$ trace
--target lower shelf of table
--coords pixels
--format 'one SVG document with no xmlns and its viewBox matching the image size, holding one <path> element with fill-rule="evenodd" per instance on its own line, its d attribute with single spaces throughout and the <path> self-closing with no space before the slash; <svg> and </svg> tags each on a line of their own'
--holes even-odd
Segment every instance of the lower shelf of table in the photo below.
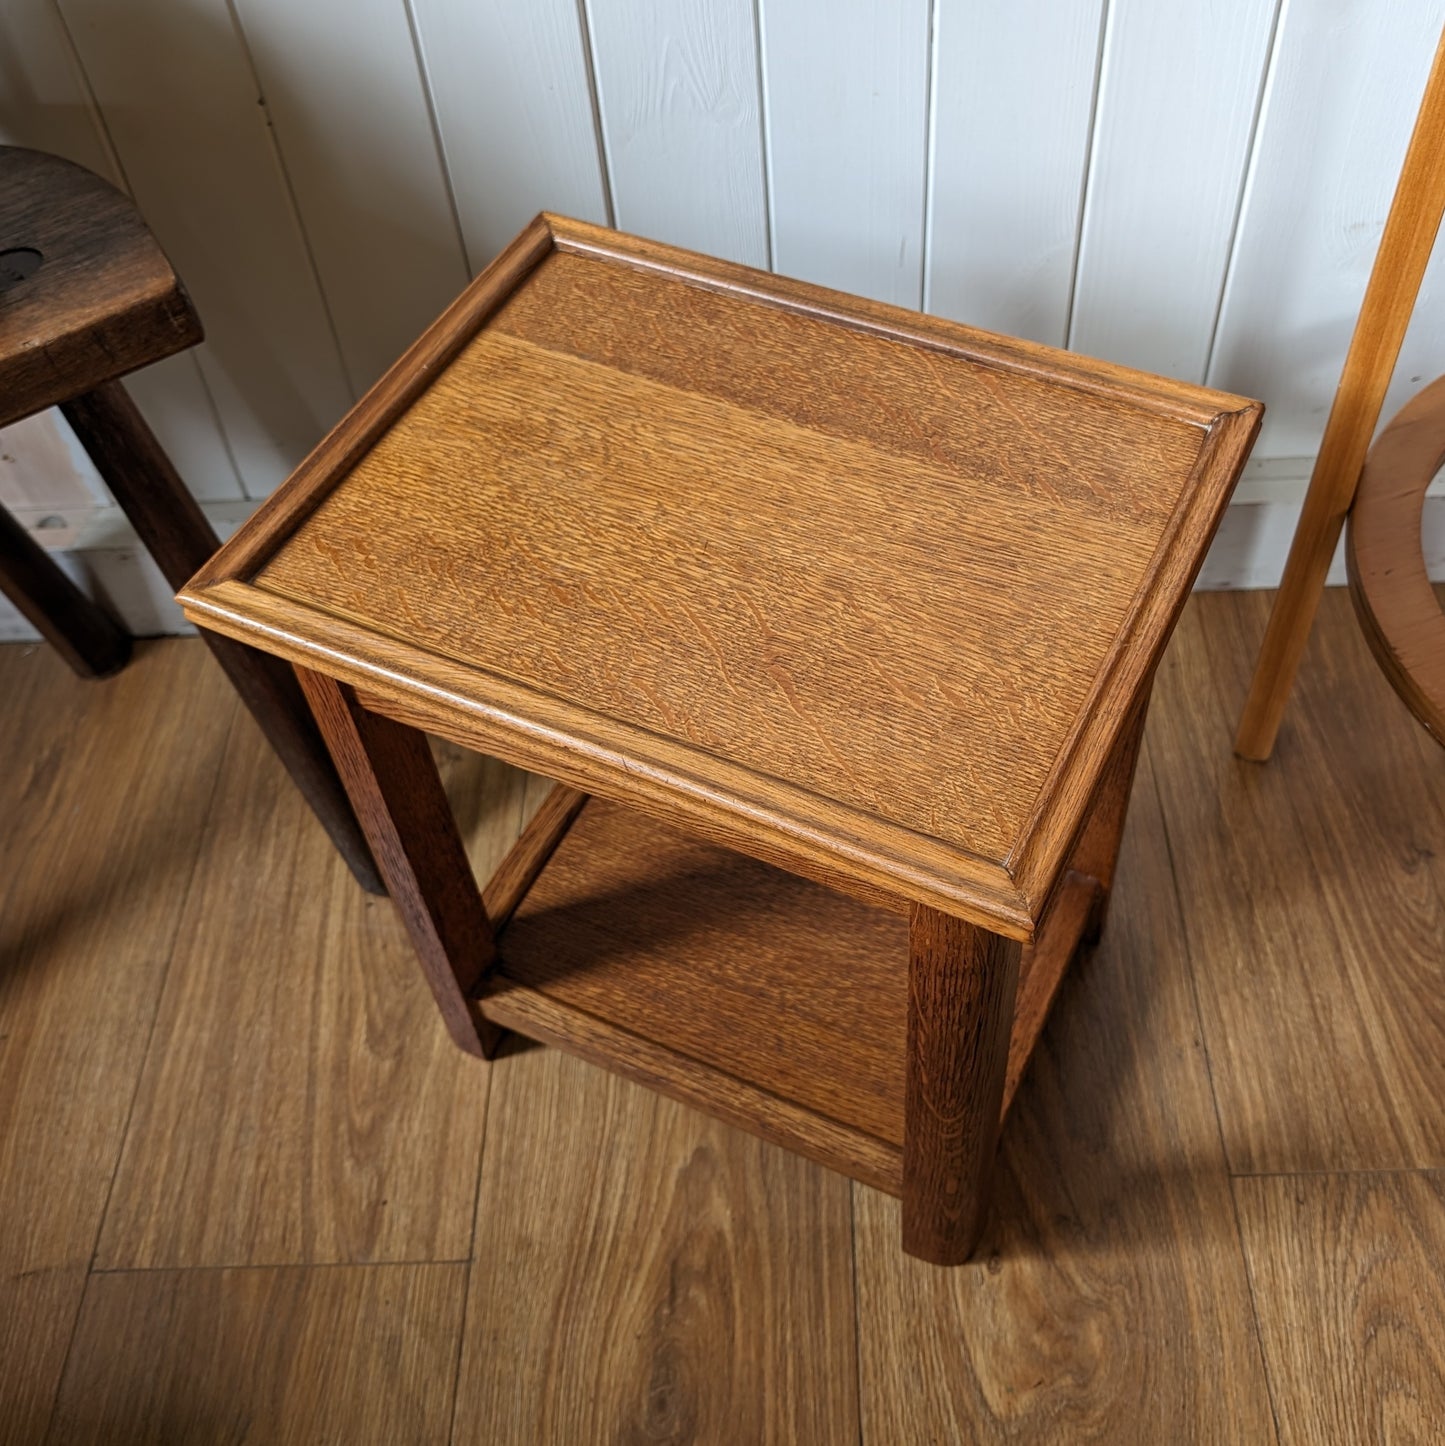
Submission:
<svg viewBox="0 0 1445 1446">
<path fill-rule="evenodd" d="M 579 809 L 577 797 L 560 790 L 486 892 L 493 911 L 510 913 L 499 938 L 499 961 L 476 1007 L 491 1021 L 606 1066 L 840 1171 L 896 1194 L 900 1190 L 907 1030 L 907 914 L 886 912 L 729 850 L 689 837 L 624 807 L 594 797 Z M 1007 1107 L 1095 895 L 1094 882 L 1073 875 L 1061 889 L 1036 948 L 1025 950 L 1005 1100 Z M 547 857 L 554 834 L 566 832 Z"/>
</svg>

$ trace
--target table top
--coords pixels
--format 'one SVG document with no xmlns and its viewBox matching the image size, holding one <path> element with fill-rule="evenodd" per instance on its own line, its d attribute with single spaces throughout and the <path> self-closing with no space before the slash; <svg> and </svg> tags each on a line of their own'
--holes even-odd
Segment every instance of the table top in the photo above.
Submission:
<svg viewBox="0 0 1445 1446">
<path fill-rule="evenodd" d="M 539 217 L 465 293 L 181 595 L 191 618 L 354 683 L 366 703 L 584 787 L 647 807 L 786 863 L 937 907 L 1030 938 L 1112 745 L 1162 650 L 1257 430 L 1258 404 L 767 275 L 571 221 Z"/>
</svg>

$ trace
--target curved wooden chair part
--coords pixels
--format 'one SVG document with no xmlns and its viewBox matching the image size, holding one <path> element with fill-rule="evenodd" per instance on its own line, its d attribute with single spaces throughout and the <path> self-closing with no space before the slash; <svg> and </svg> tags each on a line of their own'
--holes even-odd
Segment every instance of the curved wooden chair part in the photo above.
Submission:
<svg viewBox="0 0 1445 1446">
<path fill-rule="evenodd" d="M 200 322 L 174 270 L 130 199 L 96 175 L 57 157 L 17 147 L 0 147 L 0 427 L 58 405 L 170 586 L 178 591 L 220 545 L 215 532 L 118 379 L 202 340 Z M 371 854 L 293 671 L 284 661 L 207 632 L 205 640 L 363 887 L 382 892 Z M 126 664 L 129 636 L 66 576 L 15 520 L 0 509 L 0 588 L 82 676 L 103 676 Z"/>
<path fill-rule="evenodd" d="M 1439 378 L 1418 394 L 1395 416 L 1371 448 L 1348 521 L 1347 558 L 1352 599 L 1368 643 L 1391 684 L 1426 729 L 1445 747 L 1445 615 L 1426 572 L 1421 535 L 1424 493 L 1445 461 L 1445 377 Z"/>
<path fill-rule="evenodd" d="M 1445 36 L 1441 35 L 1315 464 L 1278 593 L 1273 606 L 1236 736 L 1235 751 L 1245 758 L 1262 762 L 1270 756 L 1346 515 L 1351 505 L 1445 207 Z"/>
</svg>

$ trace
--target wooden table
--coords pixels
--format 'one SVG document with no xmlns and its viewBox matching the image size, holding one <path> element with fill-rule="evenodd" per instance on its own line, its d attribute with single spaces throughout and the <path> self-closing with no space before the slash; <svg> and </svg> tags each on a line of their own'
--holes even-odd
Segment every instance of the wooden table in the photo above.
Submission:
<svg viewBox="0 0 1445 1446">
<path fill-rule="evenodd" d="M 904 1249 L 940 1264 L 966 1259 L 980 1231 L 997 1132 L 1071 954 L 1102 927 L 1153 672 L 1256 432 L 1259 405 L 807 286 L 570 221 L 540 217 L 468 289 L 180 596 L 194 621 L 295 661 L 450 1030 L 462 1047 L 490 1057 L 504 1028 L 575 1051 L 903 1198 Z M 476 889 L 422 729 L 559 780 L 556 789 L 491 882 Z"/>
</svg>

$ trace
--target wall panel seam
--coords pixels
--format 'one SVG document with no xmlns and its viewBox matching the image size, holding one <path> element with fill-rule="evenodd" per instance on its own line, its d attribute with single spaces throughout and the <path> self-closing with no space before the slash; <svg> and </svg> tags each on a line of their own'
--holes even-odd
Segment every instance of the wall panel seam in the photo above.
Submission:
<svg viewBox="0 0 1445 1446">
<path fill-rule="evenodd" d="M 467 274 L 474 275 L 476 268 L 468 248 L 434 97 L 430 71 L 420 30 L 415 13 L 414 0 L 402 0 L 405 15 L 412 44 L 414 59 L 456 240 Z"/>
<path fill-rule="evenodd" d="M 225 0 L 225 7 L 232 23 L 233 31 L 262 113 L 269 153 L 280 177 L 287 208 L 307 262 L 308 269 L 319 299 L 338 368 L 350 399 L 354 403 L 358 395 L 358 388 L 347 363 L 330 301 L 325 288 L 311 240 L 303 219 L 293 183 L 281 149 L 280 142 L 236 0 Z"/>
<path fill-rule="evenodd" d="M 576 0 L 586 74 L 606 217 L 607 226 L 616 228 L 618 224 L 614 196 L 611 159 L 603 116 L 599 77 L 597 71 L 590 0 Z"/>
<path fill-rule="evenodd" d="M 1262 120 L 1266 102 L 1276 70 L 1282 27 L 1281 23 L 1288 0 L 1276 0 L 1266 54 L 1257 91 L 1247 150 L 1247 161 L 1242 173 L 1237 195 L 1226 264 L 1221 278 L 1201 377 L 1207 380 L 1211 373 L 1224 303 L 1234 271 L 1238 254 L 1241 230 L 1247 201 L 1252 192 L 1256 168 Z"/>
<path fill-rule="evenodd" d="M 759 139 L 763 177 L 764 230 L 767 268 L 770 272 L 775 271 L 775 242 L 773 212 L 773 175 L 770 122 L 765 67 L 765 53 L 763 7 L 764 0 L 753 0 L 753 20 L 759 115 Z"/>
<path fill-rule="evenodd" d="M 1103 73 L 1110 27 L 1113 16 L 1113 0 L 1104 0 L 1101 10 L 1093 80 L 1092 100 L 1085 149 L 1085 170 L 1080 188 L 1076 220 L 1073 260 L 1065 312 L 1064 345 L 1067 350 L 1072 348 L 1075 317 L 1075 304 L 1092 178 L 1097 157 L 1099 134 L 1098 117 L 1103 98 Z"/>
</svg>

